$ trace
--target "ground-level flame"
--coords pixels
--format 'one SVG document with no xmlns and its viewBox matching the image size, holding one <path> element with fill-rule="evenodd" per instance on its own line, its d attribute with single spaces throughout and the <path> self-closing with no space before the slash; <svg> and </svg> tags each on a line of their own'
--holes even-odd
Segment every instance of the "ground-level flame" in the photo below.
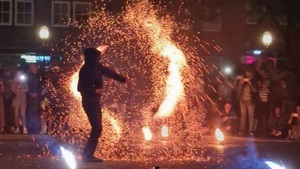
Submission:
<svg viewBox="0 0 300 169">
<path fill-rule="evenodd" d="M 161 133 L 162 137 L 168 137 L 169 134 L 168 127 L 164 125 L 162 128 L 162 129 Z"/>
<path fill-rule="evenodd" d="M 224 141 L 225 137 L 224 139 L 224 134 L 222 132 L 218 127 L 215 131 L 215 134 L 217 141 L 221 142 Z"/>
<path fill-rule="evenodd" d="M 152 135 L 151 131 L 149 127 L 143 127 L 142 130 L 143 131 L 145 140 L 147 140 L 148 141 L 152 139 Z"/>
</svg>

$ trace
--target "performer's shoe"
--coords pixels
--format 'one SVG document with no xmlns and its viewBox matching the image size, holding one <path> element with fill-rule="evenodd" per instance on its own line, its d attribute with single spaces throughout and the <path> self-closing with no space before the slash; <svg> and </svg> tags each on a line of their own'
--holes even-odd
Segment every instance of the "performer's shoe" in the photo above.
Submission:
<svg viewBox="0 0 300 169">
<path fill-rule="evenodd" d="M 105 161 L 102 159 L 97 158 L 94 156 L 90 158 L 86 158 L 84 157 L 81 159 L 85 162 L 99 162 L 100 163 Z"/>
</svg>

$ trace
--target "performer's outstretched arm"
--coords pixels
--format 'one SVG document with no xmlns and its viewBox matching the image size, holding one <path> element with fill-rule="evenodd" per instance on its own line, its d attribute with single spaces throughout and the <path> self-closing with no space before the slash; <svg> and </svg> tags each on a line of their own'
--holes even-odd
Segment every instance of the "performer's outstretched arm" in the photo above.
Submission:
<svg viewBox="0 0 300 169">
<path fill-rule="evenodd" d="M 102 75 L 106 76 L 107 77 L 111 78 L 117 81 L 124 83 L 126 83 L 126 77 L 117 73 L 114 71 L 108 68 L 101 65 L 100 70 L 101 68 Z"/>
</svg>

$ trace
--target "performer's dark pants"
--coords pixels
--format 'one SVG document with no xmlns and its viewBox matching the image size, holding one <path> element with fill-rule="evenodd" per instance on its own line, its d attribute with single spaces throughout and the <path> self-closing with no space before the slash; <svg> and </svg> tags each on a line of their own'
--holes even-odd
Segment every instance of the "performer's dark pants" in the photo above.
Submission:
<svg viewBox="0 0 300 169">
<path fill-rule="evenodd" d="M 84 110 L 85 111 L 87 115 L 92 128 L 91 131 L 90 136 L 87 142 L 83 151 L 82 157 L 85 158 L 89 158 L 93 157 L 93 155 L 96 149 L 98 143 L 98 139 L 101 135 L 102 131 L 102 116 L 101 109 L 99 101 L 91 100 L 83 100 L 82 103 Z"/>
</svg>

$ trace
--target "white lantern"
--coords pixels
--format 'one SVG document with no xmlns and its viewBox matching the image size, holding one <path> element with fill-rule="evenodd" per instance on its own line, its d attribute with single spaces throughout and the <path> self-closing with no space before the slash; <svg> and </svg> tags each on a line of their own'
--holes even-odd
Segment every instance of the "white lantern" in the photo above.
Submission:
<svg viewBox="0 0 300 169">
<path fill-rule="evenodd" d="M 48 39 L 49 37 L 49 30 L 47 26 L 43 26 L 40 28 L 39 35 L 41 39 Z"/>
<path fill-rule="evenodd" d="M 272 34 L 270 32 L 266 31 L 263 35 L 262 42 L 263 40 L 263 42 L 266 46 L 267 48 L 272 42 Z"/>
</svg>

